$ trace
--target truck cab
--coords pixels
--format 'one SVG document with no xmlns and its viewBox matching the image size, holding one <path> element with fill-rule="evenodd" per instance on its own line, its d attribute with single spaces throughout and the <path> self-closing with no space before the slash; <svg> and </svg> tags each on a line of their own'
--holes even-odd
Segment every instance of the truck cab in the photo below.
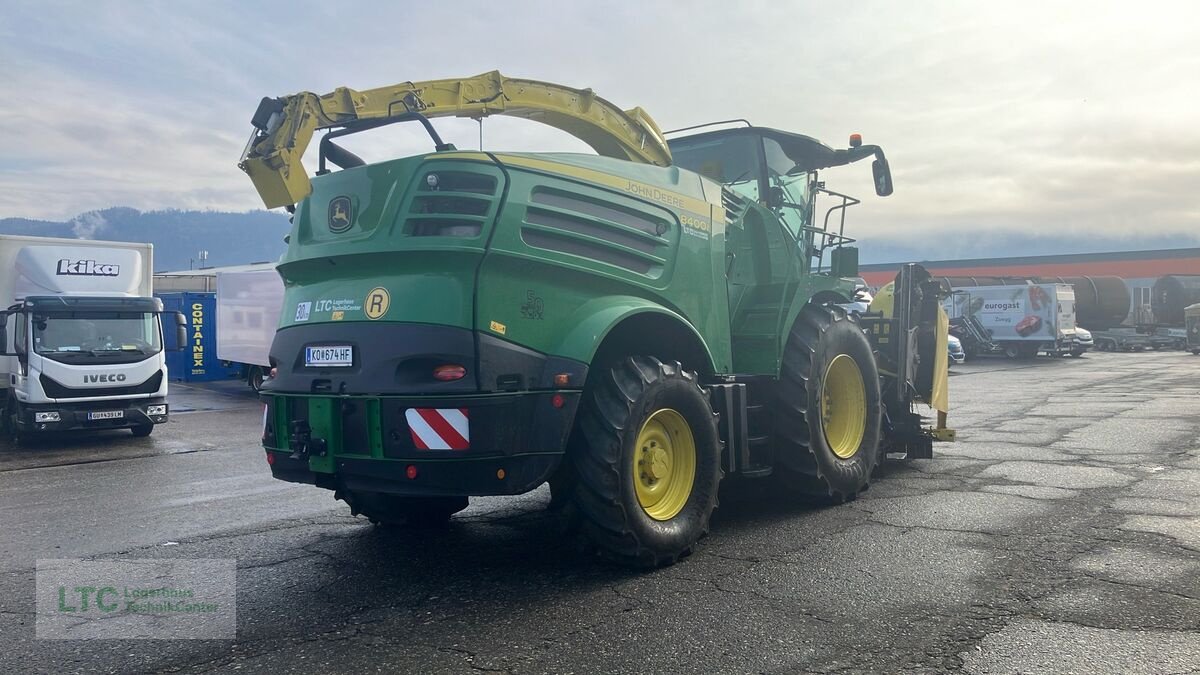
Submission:
<svg viewBox="0 0 1200 675">
<path fill-rule="evenodd" d="M 0 289 L 12 303 L 0 315 L 0 344 L 3 348 L 3 423 L 11 441 L 19 441 L 41 432 L 129 427 L 136 436 L 149 436 L 155 425 L 168 421 L 167 385 L 161 300 L 149 296 L 148 245 L 116 245 L 106 248 L 61 240 L 26 238 L 4 238 L 0 240 L 0 258 L 10 258 L 13 264 L 1 274 Z M 186 341 L 182 315 L 170 312 L 176 332 L 175 343 L 181 347 Z"/>
</svg>

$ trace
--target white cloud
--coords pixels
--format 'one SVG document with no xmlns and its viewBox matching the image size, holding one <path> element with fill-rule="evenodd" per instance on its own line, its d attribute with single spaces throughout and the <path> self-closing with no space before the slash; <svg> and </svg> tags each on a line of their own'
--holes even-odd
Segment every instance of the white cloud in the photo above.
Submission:
<svg viewBox="0 0 1200 675">
<path fill-rule="evenodd" d="M 896 194 L 887 200 L 868 197 L 850 220 L 858 236 L 993 229 L 1019 231 L 1194 232 L 1200 209 L 1200 133 L 1195 126 L 1200 100 L 1193 75 L 1200 67 L 1200 47 L 1193 35 L 1200 7 L 1192 4 L 1064 3 L 855 3 L 844 6 L 781 3 L 617 4 L 460 3 L 349 8 L 281 3 L 232 6 L 69 4 L 15 10 L 0 43 L 0 89 L 15 93 L 0 99 L 0 136 L 7 140 L 0 166 L 0 214 L 61 218 L 104 206 L 248 209 L 259 205 L 249 182 L 234 166 L 249 130 L 248 119 L 260 96 L 345 86 L 368 88 L 403 80 L 477 74 L 490 69 L 592 89 L 623 107 L 643 106 L 665 129 L 734 116 L 816 136 L 839 146 L 852 131 L 886 148 L 896 177 Z M 581 149 L 577 141 L 526 123 L 488 119 L 484 143 L 494 149 Z M 395 129 L 346 142 L 372 160 L 428 148 L 418 130 Z M 869 169 L 856 165 L 827 175 L 833 189 L 870 196 Z M 467 120 L 438 123 L 462 147 L 475 147 L 477 127 Z"/>
</svg>

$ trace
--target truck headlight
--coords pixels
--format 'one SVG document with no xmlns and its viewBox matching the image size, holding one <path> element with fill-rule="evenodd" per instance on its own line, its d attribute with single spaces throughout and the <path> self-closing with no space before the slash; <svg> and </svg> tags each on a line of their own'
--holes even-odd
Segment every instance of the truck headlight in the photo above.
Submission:
<svg viewBox="0 0 1200 675">
<path fill-rule="evenodd" d="M 152 416 L 159 416 L 167 414 L 167 405 L 163 404 L 158 404 L 156 405 L 149 405 L 146 409 L 146 414 Z"/>
<path fill-rule="evenodd" d="M 50 412 L 35 412 L 34 419 L 35 423 L 57 422 L 61 421 L 60 413 L 56 411 Z"/>
</svg>

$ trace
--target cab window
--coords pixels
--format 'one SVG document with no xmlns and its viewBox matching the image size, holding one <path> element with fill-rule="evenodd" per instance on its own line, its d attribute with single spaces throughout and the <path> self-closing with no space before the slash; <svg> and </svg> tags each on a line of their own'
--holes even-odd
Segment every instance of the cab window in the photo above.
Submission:
<svg viewBox="0 0 1200 675">
<path fill-rule="evenodd" d="M 680 139 L 671 143 L 673 163 L 679 167 L 693 171 L 722 184 L 726 187 L 755 201 L 759 200 L 759 181 L 761 177 L 761 158 L 757 136 L 749 134 L 731 134 L 712 139 Z"/>
<path fill-rule="evenodd" d="M 772 138 L 766 137 L 763 141 L 768 177 L 768 183 L 774 195 L 772 204 L 795 239 L 801 239 L 801 228 L 810 225 L 811 213 L 811 179 L 809 171 L 792 172 L 797 166 L 785 153 L 781 145 Z"/>
</svg>

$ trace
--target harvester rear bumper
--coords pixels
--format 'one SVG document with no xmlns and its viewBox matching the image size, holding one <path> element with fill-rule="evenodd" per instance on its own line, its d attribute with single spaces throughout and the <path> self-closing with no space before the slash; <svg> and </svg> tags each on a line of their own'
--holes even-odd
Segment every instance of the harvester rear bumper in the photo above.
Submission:
<svg viewBox="0 0 1200 675">
<path fill-rule="evenodd" d="M 577 389 L 445 397 L 348 397 L 322 398 L 269 395 L 264 444 L 274 477 L 328 488 L 410 495 L 480 496 L 517 494 L 529 491 L 544 483 L 561 462 L 580 395 Z"/>
</svg>

